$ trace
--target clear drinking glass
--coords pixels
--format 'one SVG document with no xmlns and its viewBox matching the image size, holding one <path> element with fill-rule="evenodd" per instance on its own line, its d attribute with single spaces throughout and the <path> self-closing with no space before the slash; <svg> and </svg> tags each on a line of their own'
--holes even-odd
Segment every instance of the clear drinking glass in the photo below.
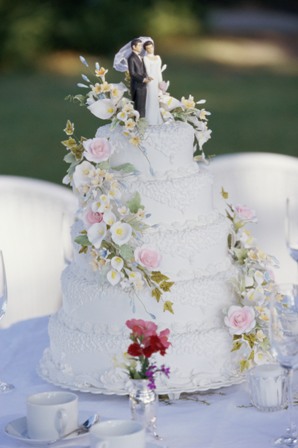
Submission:
<svg viewBox="0 0 298 448">
<path fill-rule="evenodd" d="M 7 306 L 7 285 L 6 278 L 4 261 L 2 251 L 0 251 L 0 320 L 5 315 Z M 3 393 L 11 391 L 14 387 L 12 384 L 8 384 L 0 380 L 0 393 Z"/>
<path fill-rule="evenodd" d="M 286 203 L 286 241 L 289 252 L 292 258 L 296 261 L 298 267 L 298 196 L 292 196 L 287 198 Z"/>
<path fill-rule="evenodd" d="M 271 316 L 270 323 L 270 332 L 272 351 L 279 363 L 286 371 L 288 378 L 288 405 L 289 425 L 284 434 L 275 440 L 275 444 L 282 447 L 296 447 L 298 443 L 297 436 L 297 428 L 294 422 L 293 409 L 293 369 L 298 367 L 298 284 L 283 284 L 277 286 L 276 294 L 274 294 L 271 301 L 270 312 Z"/>
</svg>

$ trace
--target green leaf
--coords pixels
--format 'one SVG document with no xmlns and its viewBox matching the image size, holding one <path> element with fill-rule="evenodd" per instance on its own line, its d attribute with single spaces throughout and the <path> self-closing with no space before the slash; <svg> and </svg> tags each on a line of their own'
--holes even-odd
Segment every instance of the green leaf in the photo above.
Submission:
<svg viewBox="0 0 298 448">
<path fill-rule="evenodd" d="M 137 231 L 142 232 L 146 229 L 150 227 L 150 226 L 141 221 L 135 220 L 133 220 L 129 222 L 129 223 L 134 230 Z"/>
<path fill-rule="evenodd" d="M 229 196 L 228 192 L 225 191 L 223 187 L 221 189 L 221 194 L 222 196 L 225 200 L 229 198 Z"/>
<path fill-rule="evenodd" d="M 123 173 L 134 173 L 136 170 L 133 164 L 129 163 L 127 163 L 113 167 L 113 170 L 125 172 Z"/>
<path fill-rule="evenodd" d="M 74 95 L 69 95 L 65 97 L 65 100 L 73 102 L 79 102 L 81 106 L 84 106 L 85 104 L 85 96 L 83 95 L 77 94 L 79 95 L 72 96 Z"/>
<path fill-rule="evenodd" d="M 247 341 L 249 344 L 251 349 L 253 348 L 256 342 L 256 338 L 255 334 L 244 334 L 243 337 L 243 339 Z"/>
<path fill-rule="evenodd" d="M 67 163 L 71 163 L 69 164 L 76 162 L 76 158 L 73 153 L 69 152 L 68 152 L 65 156 L 63 160 Z"/>
<path fill-rule="evenodd" d="M 174 284 L 174 282 L 162 281 L 160 284 L 160 288 L 165 292 L 169 292 L 171 288 Z"/>
<path fill-rule="evenodd" d="M 160 290 L 158 289 L 160 288 L 154 288 L 152 291 L 152 296 L 155 297 L 156 301 L 159 302 L 162 294 Z"/>
<path fill-rule="evenodd" d="M 82 246 L 90 246 L 91 244 L 87 236 L 88 235 L 80 235 L 78 236 L 73 240 L 76 242 L 76 243 Z"/>
<path fill-rule="evenodd" d="M 232 351 L 236 351 L 240 349 L 242 345 L 242 343 L 238 341 L 239 342 L 236 342 L 234 343 L 231 351 L 234 352 Z"/>
<path fill-rule="evenodd" d="M 126 260 L 132 260 L 134 257 L 133 249 L 128 245 L 122 245 L 119 250 L 119 253 L 122 258 Z"/>
<path fill-rule="evenodd" d="M 128 202 L 127 200 L 127 204 L 126 204 L 129 209 L 131 213 L 137 213 L 140 208 L 144 208 L 141 203 L 141 198 L 139 193 L 137 192 L 135 192 L 131 199 Z"/>
<path fill-rule="evenodd" d="M 105 161 L 100 163 L 99 162 L 98 167 L 103 170 L 108 170 L 110 167 L 110 165 L 108 161 Z"/>
<path fill-rule="evenodd" d="M 247 369 L 249 368 L 250 364 L 247 360 L 241 360 L 240 363 L 240 372 L 242 372 Z"/>
<path fill-rule="evenodd" d="M 170 279 L 165 275 L 163 274 L 159 271 L 154 271 L 151 273 L 151 277 L 152 281 L 153 281 L 159 284 L 160 283 L 163 281 L 166 281 Z"/>
<path fill-rule="evenodd" d="M 169 301 L 166 301 L 164 304 L 163 311 L 169 311 L 170 313 L 174 314 L 173 307 L 173 302 Z"/>
<path fill-rule="evenodd" d="M 69 137 L 67 140 L 61 141 L 62 145 L 66 147 L 67 149 L 71 150 L 71 149 L 76 147 L 77 146 L 77 142 L 76 141 L 73 137 Z"/>
<path fill-rule="evenodd" d="M 232 236 L 230 233 L 228 236 L 228 248 L 231 249 L 232 245 Z"/>
<path fill-rule="evenodd" d="M 252 350 L 248 358 L 248 360 L 254 361 L 252 360 L 254 360 L 254 356 L 255 354 L 254 350 Z"/>
</svg>

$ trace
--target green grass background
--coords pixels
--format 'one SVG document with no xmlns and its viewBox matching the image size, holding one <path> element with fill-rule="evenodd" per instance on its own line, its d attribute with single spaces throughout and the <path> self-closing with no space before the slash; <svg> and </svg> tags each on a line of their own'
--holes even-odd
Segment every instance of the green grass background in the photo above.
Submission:
<svg viewBox="0 0 298 448">
<path fill-rule="evenodd" d="M 170 57 L 165 61 L 168 66 L 165 77 L 171 81 L 169 90 L 174 97 L 193 95 L 197 101 L 203 97 L 207 100 L 206 109 L 212 113 L 209 119 L 209 126 L 213 131 L 211 140 L 205 146 L 206 155 L 215 155 L 247 151 L 270 152 L 298 156 L 298 76 L 294 74 L 262 68 L 233 68 L 213 63 Z M 0 174 L 7 174 L 38 178 L 60 183 L 65 173 L 66 165 L 63 161 L 65 151 L 60 142 L 65 136 L 63 129 L 67 119 L 75 122 L 77 136 L 93 137 L 100 122 L 85 109 L 64 100 L 67 95 L 79 93 L 75 83 L 80 82 L 80 74 L 69 76 L 42 71 L 33 73 L 0 73 Z M 109 69 L 108 81 L 120 81 L 121 77 L 111 69 L 112 60 L 103 61 Z"/>
</svg>

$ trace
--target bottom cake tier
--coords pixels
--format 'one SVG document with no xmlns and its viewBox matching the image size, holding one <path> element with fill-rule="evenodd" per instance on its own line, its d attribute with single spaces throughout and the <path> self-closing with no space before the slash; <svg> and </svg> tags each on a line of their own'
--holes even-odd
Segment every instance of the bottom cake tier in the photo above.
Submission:
<svg viewBox="0 0 298 448">
<path fill-rule="evenodd" d="M 89 282 L 89 288 L 84 288 L 86 297 L 82 298 L 80 287 L 68 289 L 66 285 L 75 285 L 76 273 L 74 268 L 70 267 L 64 273 L 63 283 L 65 295 L 63 301 L 64 305 L 60 311 L 50 318 L 49 326 L 50 346 L 45 351 L 39 367 L 39 372 L 42 377 L 55 384 L 69 388 L 88 392 L 112 394 L 127 394 L 129 381 L 126 372 L 117 366 L 122 359 L 122 354 L 126 351 L 129 344 L 129 331 L 125 325 L 126 318 L 148 318 L 142 303 L 137 303 L 135 313 L 132 310 L 130 301 L 120 289 L 117 296 L 115 288 L 110 287 L 99 289 L 97 283 Z M 157 389 L 159 393 L 175 394 L 212 389 L 240 382 L 242 378 L 232 360 L 232 338 L 223 322 L 223 309 L 231 304 L 233 300 L 228 279 L 231 275 L 231 269 L 213 275 L 176 283 L 173 293 L 177 312 L 173 315 L 168 313 L 158 312 L 156 321 L 160 329 L 169 328 L 171 345 L 165 358 L 156 359 L 170 367 L 171 372 L 169 380 L 164 377 L 157 379 Z M 75 300 L 75 296 L 80 296 L 80 300 Z"/>
<path fill-rule="evenodd" d="M 86 392 L 123 395 L 129 392 L 129 380 L 127 374 L 120 368 L 113 365 L 112 353 L 124 351 L 127 347 L 126 332 L 94 334 L 81 333 L 79 329 L 73 330 L 65 326 L 61 312 L 51 318 L 49 329 L 52 348 L 46 349 L 39 366 L 39 372 L 42 377 L 52 383 L 72 389 Z M 231 354 L 231 341 L 226 329 L 217 329 L 204 332 L 192 331 L 183 334 L 179 333 L 171 335 L 172 347 L 167 354 L 166 364 L 170 366 L 171 370 L 170 379 L 157 378 L 157 392 L 161 394 L 178 394 L 185 392 L 203 391 L 231 385 L 242 381 L 242 377 L 232 363 Z"/>
</svg>

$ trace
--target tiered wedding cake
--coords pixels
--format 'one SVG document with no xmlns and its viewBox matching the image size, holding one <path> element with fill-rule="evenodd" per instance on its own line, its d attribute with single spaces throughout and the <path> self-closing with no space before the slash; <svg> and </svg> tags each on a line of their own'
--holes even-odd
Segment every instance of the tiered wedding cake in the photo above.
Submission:
<svg viewBox="0 0 298 448">
<path fill-rule="evenodd" d="M 148 311 L 156 316 L 156 322 L 170 329 L 172 346 L 168 353 L 166 362 L 171 368 L 171 376 L 167 383 L 159 386 L 160 390 L 179 391 L 202 390 L 228 384 L 235 379 L 231 359 L 231 337 L 224 325 L 222 309 L 231 305 L 231 292 L 228 281 L 232 269 L 227 249 L 228 222 L 212 207 L 212 177 L 207 169 L 199 167 L 193 160 L 194 129 L 186 123 L 173 122 L 147 128 L 143 143 L 150 165 L 142 153 L 132 146 L 119 130 L 111 131 L 109 125 L 100 128 L 96 137 L 108 137 L 114 150 L 110 165 L 120 165 L 128 161 L 132 163 L 139 173 L 121 178 L 126 192 L 139 191 L 146 210 L 152 214 L 148 219 L 151 226 L 143 235 L 143 244 L 157 248 L 161 254 L 159 269 L 175 283 L 170 290 L 162 295 L 173 303 L 174 314 L 163 311 L 160 303 L 154 301 L 148 289 L 142 290 L 137 298 L 133 292 L 127 292 L 118 285 L 114 286 L 96 272 L 91 270 L 89 254 L 78 254 L 79 245 L 75 244 L 75 259 L 62 274 L 63 305 L 60 311 L 51 318 L 49 326 L 50 348 L 45 352 L 41 366 L 42 374 L 53 382 L 84 390 L 124 393 L 127 376 L 114 366 L 113 358 L 124 352 L 127 346 L 127 332 L 124 321 L 132 317 L 148 319 Z M 74 235 L 78 235 L 82 225 L 78 220 L 73 229 Z"/>
<path fill-rule="evenodd" d="M 167 94 L 165 86 L 160 94 L 160 110 L 165 122 L 161 125 L 146 125 L 125 95 L 127 89 L 122 83 L 109 85 L 104 77 L 108 71 L 96 64 L 95 73 L 98 82 L 89 85 L 91 89 L 84 99 L 81 94 L 74 98 L 87 106 L 98 118 L 111 119 L 112 124 L 99 127 L 95 138 L 77 140 L 74 136 L 74 125 L 68 121 L 65 131 L 69 138 L 63 143 L 69 151 L 65 159 L 71 165 L 65 182 L 71 184 L 80 201 L 80 207 L 72 231 L 74 259 L 62 274 L 63 303 L 61 308 L 49 321 L 50 347 L 45 350 L 39 369 L 41 375 L 53 383 L 84 391 L 122 394 L 127 393 L 127 374 L 115 361 L 128 347 L 128 330 L 125 325 L 127 319 L 155 319 L 160 328 L 170 328 L 171 347 L 167 351 L 166 363 L 171 369 L 170 378 L 157 380 L 157 391 L 176 393 L 214 388 L 240 381 L 238 370 L 232 360 L 232 337 L 224 321 L 224 313 L 235 303 L 230 280 L 235 271 L 228 250 L 227 238 L 231 230 L 229 222 L 213 208 L 212 177 L 204 163 L 199 164 L 194 161 L 195 144 L 202 151 L 202 145 L 211 136 L 207 126 L 207 112 L 197 106 L 192 97 L 179 101 Z M 92 83 L 87 76 L 83 75 L 85 82 Z"/>
</svg>

